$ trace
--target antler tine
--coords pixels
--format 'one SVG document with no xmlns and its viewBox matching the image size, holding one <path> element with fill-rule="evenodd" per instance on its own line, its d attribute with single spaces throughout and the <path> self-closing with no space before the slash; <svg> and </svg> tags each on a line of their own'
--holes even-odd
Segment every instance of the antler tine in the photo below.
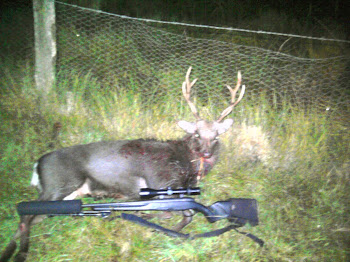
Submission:
<svg viewBox="0 0 350 262">
<path fill-rule="evenodd" d="M 194 79 L 191 83 L 189 77 L 192 69 L 191 65 L 186 73 L 186 77 L 184 83 L 183 81 L 182 90 L 183 94 L 185 99 L 190 107 L 191 110 L 197 120 L 199 120 L 201 119 L 195 106 L 193 102 L 191 101 L 190 96 L 190 91 L 193 85 L 196 83 L 197 79 Z"/>
<path fill-rule="evenodd" d="M 241 85 L 241 79 L 242 81 L 241 73 L 242 72 L 238 71 L 237 78 L 237 83 L 235 89 L 233 89 L 228 85 L 226 85 L 229 90 L 231 94 L 231 101 L 230 106 L 225 109 L 221 114 L 218 120 L 216 121 L 218 122 L 222 121 L 227 115 L 231 113 L 234 107 L 240 102 L 244 95 L 245 91 L 245 85 L 243 85 L 238 98 L 236 102 L 235 99 L 235 97 L 238 90 Z"/>
</svg>

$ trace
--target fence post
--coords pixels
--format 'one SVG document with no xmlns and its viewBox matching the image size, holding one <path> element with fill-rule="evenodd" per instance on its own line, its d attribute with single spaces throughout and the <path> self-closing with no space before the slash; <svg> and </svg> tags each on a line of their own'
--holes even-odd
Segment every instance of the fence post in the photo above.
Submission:
<svg viewBox="0 0 350 262">
<path fill-rule="evenodd" d="M 48 95 L 54 84 L 55 78 L 56 47 L 56 36 L 55 13 L 55 4 L 54 0 L 33 0 L 34 25 L 35 45 L 35 81 L 36 87 L 40 95 L 40 103 L 44 105 Z"/>
</svg>

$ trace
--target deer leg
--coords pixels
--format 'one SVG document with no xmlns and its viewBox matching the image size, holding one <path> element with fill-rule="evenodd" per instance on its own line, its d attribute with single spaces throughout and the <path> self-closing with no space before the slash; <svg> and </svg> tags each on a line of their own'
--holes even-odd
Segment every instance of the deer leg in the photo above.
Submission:
<svg viewBox="0 0 350 262">
<path fill-rule="evenodd" d="M 173 229 L 173 230 L 178 232 L 180 231 L 192 221 L 192 218 L 194 214 L 194 211 L 190 210 L 185 210 L 181 213 L 183 213 L 183 218 Z"/>
<path fill-rule="evenodd" d="M 20 242 L 19 250 L 15 257 L 14 261 L 18 262 L 22 262 L 25 261 L 28 253 L 29 247 L 29 241 L 30 227 L 33 221 L 36 216 L 32 215 L 28 215 L 26 216 L 22 216 L 20 222 L 19 227 L 17 232 L 19 232 Z"/>
<path fill-rule="evenodd" d="M 128 199 L 127 197 L 120 193 L 111 193 L 103 191 L 95 191 L 90 194 L 90 195 L 95 201 L 100 200 L 102 200 L 106 198 L 119 199 L 117 200 L 124 199 Z"/>
<path fill-rule="evenodd" d="M 4 262 L 9 260 L 15 251 L 17 247 L 16 241 L 15 238 L 15 236 L 8 245 L 7 245 L 0 258 L 0 261 Z"/>
<path fill-rule="evenodd" d="M 178 232 L 180 231 L 192 221 L 192 216 L 193 218 L 194 212 L 191 210 L 184 210 L 183 212 L 182 210 L 183 217 L 181 221 L 173 228 L 173 230 Z M 141 217 L 146 219 L 150 219 L 156 217 L 163 219 L 169 219 L 173 216 L 172 212 L 165 211 L 160 214 L 142 214 Z"/>
<path fill-rule="evenodd" d="M 40 222 L 44 216 L 35 216 L 31 215 L 33 216 L 22 216 L 16 232 L 13 237 L 13 238 L 7 246 L 1 256 L 0 261 L 3 262 L 7 261 L 11 258 L 17 247 L 16 240 L 16 239 L 20 238 L 20 248 L 18 252 L 15 257 L 14 261 L 18 262 L 27 260 L 26 259 L 29 247 L 29 235 L 30 227 L 33 223 L 34 221 L 36 222 Z"/>
<path fill-rule="evenodd" d="M 21 262 L 25 261 L 28 253 L 29 247 L 29 243 L 30 227 L 42 221 L 46 216 L 44 215 L 26 215 L 20 217 L 20 222 L 17 230 L 12 239 L 5 249 L 0 258 L 0 261 L 3 262 L 8 261 L 16 250 L 17 246 L 16 239 L 20 238 L 19 250 L 15 256 L 14 261 Z M 48 197 L 43 194 L 38 198 L 38 201 L 64 199 L 63 195 L 58 195 L 55 197 Z"/>
<path fill-rule="evenodd" d="M 162 219 L 169 219 L 173 216 L 171 212 L 167 211 L 163 211 L 163 212 L 155 214 L 154 213 L 152 214 L 142 213 L 141 211 L 141 217 L 145 219 L 151 219 L 156 217 Z M 139 212 L 138 210 L 137 212 Z"/>
</svg>

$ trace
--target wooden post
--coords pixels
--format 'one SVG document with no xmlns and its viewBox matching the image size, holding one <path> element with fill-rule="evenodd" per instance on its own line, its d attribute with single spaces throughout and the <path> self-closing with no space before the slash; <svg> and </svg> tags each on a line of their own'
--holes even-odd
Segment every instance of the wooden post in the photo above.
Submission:
<svg viewBox="0 0 350 262">
<path fill-rule="evenodd" d="M 35 79 L 36 87 L 40 95 L 40 102 L 45 104 L 48 94 L 54 85 L 55 79 L 56 48 L 56 37 L 55 14 L 55 5 L 54 0 L 33 0 L 34 25 L 35 43 Z"/>
</svg>

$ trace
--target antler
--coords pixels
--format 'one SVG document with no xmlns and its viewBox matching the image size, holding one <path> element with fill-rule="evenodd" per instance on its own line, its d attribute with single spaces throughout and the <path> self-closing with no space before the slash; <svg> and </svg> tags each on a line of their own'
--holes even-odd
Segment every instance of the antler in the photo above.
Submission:
<svg viewBox="0 0 350 262">
<path fill-rule="evenodd" d="M 190 107 L 192 112 L 198 121 L 199 120 L 201 119 L 195 106 L 193 102 L 191 101 L 190 96 L 190 91 L 193 85 L 196 83 L 197 79 L 196 79 L 191 82 L 190 83 L 189 77 L 192 67 L 190 66 L 186 74 L 186 78 L 182 85 L 182 91 L 185 99 Z"/>
<path fill-rule="evenodd" d="M 239 96 L 237 101 L 235 101 L 235 97 L 238 90 L 241 85 L 241 79 L 242 81 L 241 73 L 242 72 L 238 71 L 237 78 L 237 83 L 235 89 L 233 89 L 228 85 L 226 85 L 229 90 L 231 94 L 231 101 L 230 106 L 225 109 L 221 114 L 218 120 L 216 121 L 218 122 L 222 121 L 227 115 L 231 113 L 234 107 L 240 102 L 244 95 L 245 91 L 245 85 L 243 85 Z"/>
</svg>

